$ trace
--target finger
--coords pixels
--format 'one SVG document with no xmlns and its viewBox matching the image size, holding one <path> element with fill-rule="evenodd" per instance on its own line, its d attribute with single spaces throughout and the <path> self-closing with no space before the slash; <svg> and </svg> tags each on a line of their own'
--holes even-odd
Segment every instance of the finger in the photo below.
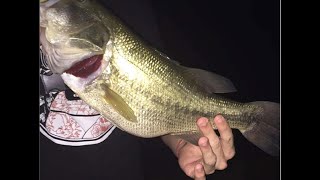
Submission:
<svg viewBox="0 0 320 180">
<path fill-rule="evenodd" d="M 211 147 L 213 152 L 216 156 L 216 169 L 224 169 L 227 165 L 221 145 L 220 140 L 220 139 L 214 131 L 211 125 L 212 124 L 207 122 L 209 122 L 207 118 L 206 118 L 203 117 L 198 119 L 197 124 L 200 130 L 203 134 L 203 135 L 209 139 L 209 143 Z"/>
<path fill-rule="evenodd" d="M 194 175 L 194 179 L 197 180 L 204 180 L 206 179 L 205 174 L 205 172 L 203 167 L 200 163 L 195 166 Z"/>
<path fill-rule="evenodd" d="M 215 170 L 216 163 L 216 159 L 217 159 L 215 154 L 214 154 L 212 149 L 209 143 L 209 141 L 207 137 L 201 137 L 198 142 L 201 152 L 202 152 L 204 169 L 206 173 L 206 174 L 210 174 L 214 172 Z"/>
<path fill-rule="evenodd" d="M 220 139 L 222 150 L 224 154 L 225 159 L 228 160 L 234 157 L 235 153 L 234 142 L 233 134 L 231 129 L 224 117 L 220 115 L 219 115 L 214 118 L 214 122 L 220 134 Z"/>
</svg>

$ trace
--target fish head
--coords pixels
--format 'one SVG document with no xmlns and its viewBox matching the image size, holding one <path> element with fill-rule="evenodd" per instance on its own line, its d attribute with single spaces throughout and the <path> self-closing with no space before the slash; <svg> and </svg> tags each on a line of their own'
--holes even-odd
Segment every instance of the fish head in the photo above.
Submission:
<svg viewBox="0 0 320 180">
<path fill-rule="evenodd" d="M 106 68 L 111 55 L 109 50 L 111 46 L 110 35 L 108 28 L 101 22 L 101 13 L 97 10 L 96 5 L 92 0 L 52 0 L 42 1 L 40 0 L 40 41 L 44 53 L 46 57 L 49 68 L 53 73 L 61 74 L 64 80 L 68 81 L 67 86 L 77 86 L 76 88 L 83 88 L 99 76 Z"/>
</svg>

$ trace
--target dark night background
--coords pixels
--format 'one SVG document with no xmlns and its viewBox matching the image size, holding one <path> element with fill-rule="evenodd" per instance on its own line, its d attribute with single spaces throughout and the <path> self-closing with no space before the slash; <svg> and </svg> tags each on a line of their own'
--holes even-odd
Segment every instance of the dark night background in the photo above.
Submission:
<svg viewBox="0 0 320 180">
<path fill-rule="evenodd" d="M 122 4 L 115 0 L 104 0 L 107 6 L 111 6 L 114 12 L 146 40 L 173 59 L 180 62 L 186 66 L 209 70 L 229 78 L 234 84 L 238 92 L 226 96 L 242 102 L 261 100 L 280 102 L 280 0 L 244 0 L 240 1 L 236 0 L 217 1 L 213 0 L 188 0 L 183 1 L 161 0 L 137 0 Z M 71 175 L 88 171 L 88 173 L 97 172 L 97 177 L 105 172 L 121 167 L 125 168 L 123 174 L 130 177 L 130 165 L 123 164 L 125 158 L 132 158 L 131 154 L 139 153 L 143 160 L 143 169 L 146 180 L 165 180 L 169 179 L 180 180 L 190 179 L 182 172 L 174 155 L 162 142 L 159 138 L 147 139 L 141 139 L 120 132 L 120 130 L 116 130 L 108 141 L 93 146 L 76 148 L 57 146 L 45 139 L 42 148 L 63 151 L 63 158 L 60 153 L 50 155 L 52 159 L 48 160 L 42 158 L 41 164 L 51 163 L 56 156 L 62 159 L 69 158 L 82 153 L 103 154 L 105 147 L 110 144 L 108 152 L 114 155 L 113 159 L 120 159 L 109 163 L 110 167 L 103 166 L 96 169 L 90 167 L 98 167 L 102 161 L 108 162 L 107 157 L 102 160 L 100 156 L 88 158 L 88 167 L 73 168 L 66 162 L 65 167 L 75 171 L 70 171 Z M 263 152 L 245 139 L 238 130 L 234 130 L 236 153 L 235 157 L 228 162 L 228 168 L 222 171 L 218 171 L 206 178 L 210 179 L 225 180 L 231 179 L 244 180 L 269 180 L 280 179 L 280 163 L 279 158 L 272 157 Z M 131 139 L 136 139 L 142 145 L 141 149 L 124 149 L 118 148 L 130 146 L 124 141 L 119 142 L 115 139 Z M 52 172 L 43 170 L 42 175 L 53 178 Z M 95 179 L 96 177 L 88 177 L 88 179 Z M 154 16 L 145 16 L 149 13 Z M 149 6 L 145 9 L 141 6 Z M 131 147 L 135 147 L 134 142 Z"/>
</svg>

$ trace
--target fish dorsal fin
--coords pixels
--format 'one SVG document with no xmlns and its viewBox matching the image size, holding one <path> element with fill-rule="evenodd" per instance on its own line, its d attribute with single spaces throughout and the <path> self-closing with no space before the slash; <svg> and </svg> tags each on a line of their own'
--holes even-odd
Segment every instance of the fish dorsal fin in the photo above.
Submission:
<svg viewBox="0 0 320 180">
<path fill-rule="evenodd" d="M 227 78 L 222 76 L 215 73 L 200 69 L 186 67 L 181 65 L 181 63 L 170 58 L 165 54 L 158 50 L 154 49 L 157 52 L 163 57 L 170 61 L 172 63 L 176 65 L 181 67 L 184 75 L 189 79 L 193 80 L 198 86 L 206 92 L 210 94 L 215 93 L 228 93 L 235 92 L 237 91 L 232 82 Z"/>
<path fill-rule="evenodd" d="M 134 113 L 134 112 L 129 106 L 123 99 L 123 98 L 113 91 L 107 86 L 103 86 L 104 93 L 105 93 L 103 97 L 107 103 L 111 105 L 115 110 L 127 120 L 131 122 L 137 122 L 137 118 Z"/>
<path fill-rule="evenodd" d="M 210 94 L 213 93 L 228 93 L 235 92 L 237 91 L 232 82 L 227 78 L 222 76 L 215 73 L 200 69 L 181 66 L 183 70 L 183 74 L 188 78 L 193 80 L 198 86 L 206 92 Z"/>
</svg>

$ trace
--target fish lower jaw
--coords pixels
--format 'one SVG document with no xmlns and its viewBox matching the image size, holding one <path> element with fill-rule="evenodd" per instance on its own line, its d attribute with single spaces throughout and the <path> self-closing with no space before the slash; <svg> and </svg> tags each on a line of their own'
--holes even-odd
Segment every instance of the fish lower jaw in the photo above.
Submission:
<svg viewBox="0 0 320 180">
<path fill-rule="evenodd" d="M 108 62 L 104 61 L 102 61 L 101 65 L 93 72 L 89 75 L 85 77 L 79 77 L 74 75 L 67 72 L 62 73 L 61 76 L 65 84 L 75 92 L 75 93 L 82 92 L 85 90 L 88 85 L 92 84 L 93 81 L 97 79 L 108 66 Z"/>
</svg>

